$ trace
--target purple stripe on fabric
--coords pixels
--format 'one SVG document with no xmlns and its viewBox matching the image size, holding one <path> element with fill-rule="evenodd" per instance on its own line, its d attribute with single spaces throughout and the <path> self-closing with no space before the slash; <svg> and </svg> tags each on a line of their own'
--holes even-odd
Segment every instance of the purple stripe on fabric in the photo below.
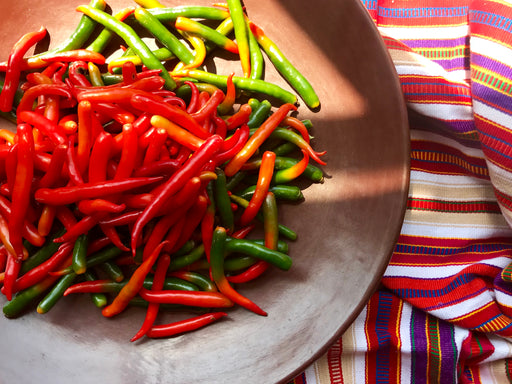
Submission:
<svg viewBox="0 0 512 384">
<path fill-rule="evenodd" d="M 500 62 L 494 59 L 489 58 L 472 52 L 471 57 L 471 64 L 479 66 L 491 70 L 505 77 L 512 78 L 512 71 L 511 67 Z"/>
<path fill-rule="evenodd" d="M 411 383 L 418 384 L 427 384 L 428 347 L 426 332 L 426 314 L 419 310 L 413 308 L 413 315 L 411 318 L 411 336 L 412 347 L 414 352 L 411 357 L 412 361 L 411 374 Z"/>
<path fill-rule="evenodd" d="M 456 382 L 457 362 L 458 353 L 456 344 L 454 338 L 454 333 L 453 326 L 446 322 L 439 320 L 438 323 L 441 354 L 441 371 L 440 384 L 451 384 Z"/>
<path fill-rule="evenodd" d="M 512 95 L 506 95 L 494 89 L 476 82 L 472 82 L 472 94 L 481 102 L 487 105 L 492 108 L 494 108 L 493 105 L 497 105 L 504 106 L 511 105 L 512 101 Z M 505 114 L 512 116 L 512 114 L 510 110 L 502 108 L 500 111 Z"/>
<path fill-rule="evenodd" d="M 407 41 L 407 46 L 413 49 L 430 48 L 452 48 L 463 45 L 469 47 L 469 37 L 464 35 L 463 37 L 451 39 L 434 39 L 430 40 L 422 39 L 418 39 L 412 40 L 402 39 L 403 41 Z"/>
</svg>

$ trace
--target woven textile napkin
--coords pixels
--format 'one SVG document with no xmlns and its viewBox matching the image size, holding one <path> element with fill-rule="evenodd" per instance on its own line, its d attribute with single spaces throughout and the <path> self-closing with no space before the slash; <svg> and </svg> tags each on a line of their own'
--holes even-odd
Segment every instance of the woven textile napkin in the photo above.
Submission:
<svg viewBox="0 0 512 384">
<path fill-rule="evenodd" d="M 293 383 L 480 383 L 487 384 L 512 382 L 512 47 L 512 3 L 504 1 L 406 0 L 362 0 L 382 36 L 397 70 L 410 114 L 411 160 L 411 181 L 405 218 L 399 239 L 382 281 L 382 288 L 372 296 L 365 308 L 353 324 L 326 354 L 295 379 Z"/>
</svg>

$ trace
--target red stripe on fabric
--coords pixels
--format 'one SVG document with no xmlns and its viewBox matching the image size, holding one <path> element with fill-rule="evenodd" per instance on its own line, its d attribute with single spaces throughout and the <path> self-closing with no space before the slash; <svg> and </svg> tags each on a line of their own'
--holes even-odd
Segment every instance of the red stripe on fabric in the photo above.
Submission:
<svg viewBox="0 0 512 384">
<path fill-rule="evenodd" d="M 366 383 L 375 383 L 376 381 L 377 362 L 375 355 L 379 347 L 378 336 L 375 330 L 375 322 L 378 316 L 378 303 L 379 299 L 378 293 L 373 295 L 367 305 L 367 312 L 364 327 L 366 336 L 367 350 L 365 357 L 365 375 Z"/>
<path fill-rule="evenodd" d="M 341 360 L 343 348 L 342 350 L 342 339 L 338 339 L 330 348 L 327 354 L 328 368 L 330 380 L 331 384 L 344 384 L 343 376 Z"/>
<path fill-rule="evenodd" d="M 490 202 L 469 202 L 471 201 L 463 202 L 459 201 L 455 202 L 428 199 L 410 198 L 407 203 L 407 208 L 413 210 L 431 211 L 451 213 L 478 213 L 482 212 L 497 213 L 501 212 L 499 207 L 496 203 Z"/>
</svg>

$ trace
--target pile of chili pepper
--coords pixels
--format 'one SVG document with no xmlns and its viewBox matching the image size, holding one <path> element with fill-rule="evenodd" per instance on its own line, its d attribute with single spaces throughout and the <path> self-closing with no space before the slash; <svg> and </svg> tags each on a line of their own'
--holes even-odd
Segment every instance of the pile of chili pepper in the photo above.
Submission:
<svg viewBox="0 0 512 384">
<path fill-rule="evenodd" d="M 227 315 L 227 309 L 237 305 L 264 316 L 265 310 L 236 290 L 236 285 L 256 279 L 271 267 L 288 270 L 292 264 L 287 241 L 296 240 L 296 232 L 279 222 L 278 203 L 295 202 L 304 199 L 297 180 L 323 182 L 323 152 L 314 151 L 311 144 L 311 122 L 296 118 L 296 96 L 262 79 L 260 49 L 276 52 L 274 45 L 255 24 L 248 20 L 239 0 L 229 0 L 225 7 L 184 6 L 167 8 L 153 1 L 138 1 L 139 7 L 129 7 L 113 15 L 106 13 L 104 0 L 91 0 L 90 4 L 78 7 L 83 14 L 75 32 L 64 43 L 49 51 L 28 57 L 27 52 L 46 36 L 46 28 L 23 34 L 0 69 L 5 74 L 0 95 L 0 111 L 15 124 L 13 130 L 0 129 L 0 278 L 2 294 L 8 299 L 2 310 L 7 317 L 17 317 L 36 305 L 38 313 L 46 313 L 64 296 L 86 292 L 105 317 L 112 317 L 132 306 L 145 306 L 146 317 L 132 341 L 144 337 L 166 337 L 197 329 Z M 211 74 L 199 68 L 216 47 L 240 56 L 242 76 Z M 304 78 L 286 61 L 276 65 L 286 75 L 298 80 L 299 92 L 312 108 L 318 105 Z M 108 62 L 102 53 L 116 34 L 128 44 L 123 55 Z M 158 325 L 158 312 L 166 308 L 194 313 L 188 319 Z M 130 20 L 146 28 L 164 48 L 152 52 L 130 25 Z M 219 20 L 216 30 L 200 20 Z M 280 105 L 272 106 L 269 98 L 281 100 Z"/>
</svg>

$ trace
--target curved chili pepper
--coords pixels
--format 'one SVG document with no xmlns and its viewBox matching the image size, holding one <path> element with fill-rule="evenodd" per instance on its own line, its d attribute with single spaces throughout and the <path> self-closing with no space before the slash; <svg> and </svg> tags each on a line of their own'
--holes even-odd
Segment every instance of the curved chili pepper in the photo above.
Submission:
<svg viewBox="0 0 512 384">
<path fill-rule="evenodd" d="M 243 6 L 240 0 L 228 0 L 227 3 L 230 15 L 233 22 L 235 37 L 237 42 L 242 69 L 243 73 L 246 78 L 250 77 L 251 70 L 250 67 L 250 59 L 248 29 L 245 17 Z"/>
<path fill-rule="evenodd" d="M 245 123 L 242 127 L 238 128 L 235 132 L 231 138 L 225 141 L 225 145 L 226 147 L 231 144 L 231 139 L 237 139 L 231 147 L 225 148 L 223 152 L 218 153 L 213 159 L 216 164 L 220 165 L 224 163 L 232 158 L 243 148 L 247 141 L 250 135 L 250 131 L 248 126 Z"/>
<path fill-rule="evenodd" d="M 233 301 L 220 292 L 198 291 L 165 290 L 156 291 L 152 291 L 142 288 L 139 293 L 141 297 L 151 303 L 170 304 L 177 304 L 195 307 L 208 308 L 227 308 L 233 306 Z"/>
<path fill-rule="evenodd" d="M 85 49 L 76 49 L 57 52 L 50 52 L 37 56 L 27 58 L 22 61 L 20 67 L 22 71 L 32 70 L 36 69 L 43 68 L 50 63 L 59 62 L 65 62 L 72 63 L 78 61 L 90 62 L 96 64 L 101 65 L 105 64 L 106 60 L 104 56 L 100 53 Z"/>
<path fill-rule="evenodd" d="M 199 90 L 198 89 L 195 83 L 191 81 L 185 81 L 182 83 L 190 87 L 191 93 L 190 100 L 186 110 L 189 113 L 193 113 L 197 111 L 198 107 Z"/>
<path fill-rule="evenodd" d="M 184 31 L 178 30 L 179 33 L 187 40 L 194 49 L 194 58 L 192 62 L 187 64 L 182 65 L 183 63 L 181 62 L 175 67 L 184 69 L 195 68 L 199 67 L 203 64 L 206 57 L 207 52 L 205 43 L 202 38 L 193 33 L 189 33 Z"/>
<path fill-rule="evenodd" d="M 106 47 L 113 37 L 114 33 L 110 30 L 108 28 L 104 28 L 90 44 L 85 49 L 97 52 L 103 52 Z M 134 13 L 135 7 L 130 6 L 122 9 L 113 16 L 120 21 L 123 21 Z M 94 7 L 102 10 L 105 8 Z M 89 17 L 85 15 L 82 16 L 89 19 Z M 92 4 L 89 5 L 93 6 Z"/>
<path fill-rule="evenodd" d="M 155 129 L 152 135 L 148 145 L 144 154 L 144 157 L 142 162 L 142 166 L 154 164 L 159 158 L 161 153 L 161 149 L 165 146 L 165 143 L 168 138 L 168 135 L 165 129 Z M 141 141 L 139 136 L 139 143 Z"/>
<path fill-rule="evenodd" d="M 92 300 L 96 307 L 101 308 L 102 308 L 107 305 L 108 301 L 106 295 L 102 293 L 91 293 L 90 295 Z M 92 281 L 97 280 L 96 276 L 93 271 L 87 270 L 84 274 L 86 280 L 88 281 Z M 67 288 L 65 292 L 64 290 L 63 297 L 67 290 Z"/>
<path fill-rule="evenodd" d="M 51 188 L 41 188 L 35 191 L 35 200 L 41 203 L 61 206 L 67 204 L 71 204 L 86 199 L 90 199 L 101 198 L 107 195 L 117 194 L 129 191 L 133 189 L 148 185 L 162 180 L 162 177 L 141 177 L 122 180 L 110 180 L 102 182 L 89 183 L 85 183 L 77 187 L 71 186 L 49 189 Z"/>
<path fill-rule="evenodd" d="M 305 150 L 309 154 L 310 158 L 314 159 L 317 163 L 323 165 L 327 163 L 320 159 L 320 157 L 326 154 L 326 151 L 320 152 L 315 151 L 308 142 L 304 140 L 301 135 L 295 132 L 288 129 L 282 128 L 277 128 L 271 133 L 270 137 L 283 139 L 291 142 L 297 145 L 301 149 Z"/>
<path fill-rule="evenodd" d="M 226 186 L 226 177 L 224 171 L 220 168 L 216 168 L 215 172 L 217 176 L 216 180 L 213 181 L 214 191 L 213 195 L 215 203 L 216 209 L 219 215 L 220 223 L 226 230 L 230 234 L 234 229 L 234 216 L 233 211 L 231 207 L 231 202 L 229 197 L 229 193 Z"/>
<path fill-rule="evenodd" d="M 32 87 L 25 91 L 16 111 L 16 114 L 19 115 L 21 111 L 32 110 L 34 102 L 36 98 L 42 95 L 52 95 L 65 97 L 69 99 L 73 99 L 73 95 L 70 90 L 66 85 L 56 84 L 39 84 Z"/>
<path fill-rule="evenodd" d="M 134 114 L 115 104 L 102 102 L 92 104 L 92 109 L 97 113 L 101 115 L 105 119 L 111 119 L 116 121 L 121 124 L 133 123 L 135 120 Z"/>
<path fill-rule="evenodd" d="M 210 272 L 212 277 L 220 292 L 230 299 L 230 300 L 255 313 L 264 316 L 268 314 L 264 311 L 252 301 L 238 292 L 231 286 L 224 273 L 224 263 L 227 231 L 222 227 L 216 227 L 213 234 L 212 243 L 210 253 L 210 262 L 211 268 Z"/>
<path fill-rule="evenodd" d="M 206 139 L 210 134 L 201 127 L 191 115 L 179 108 L 146 96 L 141 94 L 134 94 L 131 98 L 131 103 L 134 108 L 145 111 L 154 115 L 160 115 L 184 128 L 201 139 Z"/>
<path fill-rule="evenodd" d="M 114 245 L 121 250 L 128 252 L 129 248 L 125 246 L 118 232 L 117 231 L 115 226 L 103 224 L 100 220 L 99 226 L 102 231 L 108 238 L 112 243 Z"/>
<path fill-rule="evenodd" d="M 72 211 L 65 205 L 57 205 L 56 210 L 56 218 L 59 220 L 66 230 L 68 230 L 77 223 L 77 221 Z"/>
<path fill-rule="evenodd" d="M 283 121 L 283 125 L 289 126 L 299 132 L 304 140 L 309 143 L 310 141 L 310 137 L 308 129 L 304 123 L 304 122 L 295 117 L 291 116 L 287 116 Z"/>
<path fill-rule="evenodd" d="M 252 110 L 252 108 L 247 104 L 242 104 L 237 112 L 231 116 L 226 119 L 227 129 L 229 131 L 241 126 L 244 124 L 248 123 Z"/>
<path fill-rule="evenodd" d="M 158 39 L 159 42 L 167 48 L 181 61 L 187 64 L 191 64 L 194 60 L 194 56 L 182 42 L 164 25 L 146 9 L 140 7 L 135 10 L 134 15 L 137 21 L 154 36 Z"/>
<path fill-rule="evenodd" d="M 167 70 L 160 61 L 156 58 L 152 52 L 144 42 L 128 24 L 121 22 L 113 16 L 89 6 L 78 6 L 77 10 L 87 15 L 105 27 L 113 31 L 125 41 L 142 60 L 145 66 L 152 69 L 160 69 L 162 76 L 166 81 L 166 87 L 171 90 L 175 88 L 176 84 L 173 79 L 169 74 Z"/>
<path fill-rule="evenodd" d="M 122 312 L 127 306 L 132 298 L 140 292 L 143 286 L 144 280 L 147 275 L 148 274 L 158 258 L 162 249 L 165 245 L 165 243 L 161 243 L 152 253 L 147 259 L 143 261 L 141 265 L 134 271 L 127 284 L 125 285 L 114 299 L 112 303 L 105 307 L 102 311 L 103 316 L 108 317 L 114 316 Z"/>
<path fill-rule="evenodd" d="M 177 252 L 190 238 L 200 224 L 203 217 L 206 211 L 208 203 L 208 199 L 204 196 L 198 196 L 191 208 L 188 211 L 181 231 L 179 237 L 174 245 L 171 250 L 172 253 Z"/>
<path fill-rule="evenodd" d="M 275 157 L 276 157 L 274 153 L 270 151 L 265 151 L 263 155 L 255 191 L 251 198 L 240 219 L 240 225 L 247 225 L 256 217 L 265 198 L 268 192 L 272 178 L 274 169 Z"/>
<path fill-rule="evenodd" d="M 38 31 L 25 34 L 15 43 L 9 55 L 7 67 L 5 75 L 4 84 L 0 93 L 0 111 L 4 112 L 8 112 L 12 110 L 15 93 L 18 87 L 21 75 L 21 65 L 25 54 L 31 47 L 44 38 L 47 32 L 45 28 L 41 27 Z"/>
<path fill-rule="evenodd" d="M 170 276 L 174 276 L 187 281 L 193 283 L 197 286 L 204 291 L 216 292 L 218 290 L 216 286 L 209 278 L 202 274 L 194 271 L 187 271 L 181 270 L 183 271 L 176 271 L 171 273 Z"/>
<path fill-rule="evenodd" d="M 187 319 L 168 324 L 160 325 L 156 325 L 149 329 L 146 335 L 150 338 L 155 338 L 168 337 L 187 332 L 193 331 L 205 326 L 227 315 L 227 313 L 223 312 L 214 312 L 196 316 L 188 319 Z"/>
<path fill-rule="evenodd" d="M 61 243 L 63 242 L 74 241 L 82 235 L 88 233 L 95 225 L 99 223 L 101 219 L 106 215 L 104 214 L 98 214 L 94 215 L 89 215 L 84 217 L 77 222 L 72 226 L 67 229 L 66 233 L 59 237 L 53 240 L 56 242 Z"/>
<path fill-rule="evenodd" d="M 265 65 L 263 55 L 260 48 L 259 44 L 250 27 L 249 22 L 246 17 L 249 49 L 250 56 L 251 70 L 249 78 L 254 79 L 262 79 L 263 75 L 264 65 Z"/>
<path fill-rule="evenodd" d="M 220 90 L 216 90 L 209 98 L 207 102 L 196 112 L 191 115 L 194 119 L 196 121 L 200 123 L 203 122 L 216 111 L 218 107 L 225 97 L 224 92 Z"/>
<path fill-rule="evenodd" d="M 254 133 L 248 140 L 240 152 L 237 153 L 228 163 L 225 168 L 225 172 L 228 177 L 232 176 L 239 171 L 243 165 L 256 151 L 261 145 L 271 134 L 286 115 L 292 110 L 296 110 L 295 106 L 291 104 L 284 104 L 265 121 Z"/>
<path fill-rule="evenodd" d="M 285 56 L 273 41 L 268 38 L 262 29 L 250 21 L 250 26 L 251 30 L 258 42 L 278 71 L 298 93 L 309 108 L 313 109 L 318 108 L 320 104 L 319 98 L 311 84 L 304 76 L 301 72 L 296 69 Z"/>
<path fill-rule="evenodd" d="M 52 308 L 53 308 L 58 301 L 63 295 L 63 293 L 72 283 L 76 277 L 76 273 L 72 273 L 61 277 L 59 280 L 43 298 L 38 304 L 37 309 L 37 313 L 42 314 L 46 313 Z"/>
<path fill-rule="evenodd" d="M 246 78 L 247 77 L 234 76 L 233 81 L 238 90 L 261 93 L 275 98 L 285 103 L 289 103 L 293 104 L 297 103 L 297 96 L 293 93 L 286 90 L 276 84 L 268 82 L 263 80 Z M 225 88 L 227 83 L 228 76 L 216 74 L 209 72 L 196 69 L 184 69 L 172 72 L 173 76 L 178 77 L 189 77 L 205 83 L 209 83 L 219 88 Z"/>
<path fill-rule="evenodd" d="M 236 43 L 225 35 L 217 30 L 207 26 L 207 25 L 186 17 L 180 16 L 176 18 L 174 25 L 176 29 L 186 32 L 195 34 L 201 37 L 206 41 L 214 43 L 215 45 L 233 53 L 238 54 L 238 47 Z"/>
<path fill-rule="evenodd" d="M 16 174 L 12 191 L 12 197 L 11 213 L 9 219 L 9 238 L 12 246 L 15 251 L 15 256 L 20 260 L 24 259 L 23 251 L 22 234 L 22 230 L 30 202 L 32 182 L 34 171 L 34 164 L 33 160 L 34 152 L 34 145 L 32 131 L 30 126 L 26 124 L 19 124 L 17 127 L 18 144 L 17 159 Z"/>
<path fill-rule="evenodd" d="M 205 142 L 184 164 L 181 168 L 180 168 L 164 183 L 162 188 L 151 203 L 146 207 L 141 215 L 134 224 L 132 231 L 132 237 L 131 241 L 132 251 L 135 252 L 136 245 L 144 226 L 163 208 L 164 204 L 168 201 L 169 197 L 176 193 L 190 178 L 197 174 L 206 163 L 219 151 L 223 141 L 221 137 L 216 135 L 211 135 Z"/>
<path fill-rule="evenodd" d="M 217 109 L 217 112 L 222 115 L 227 114 L 232 108 L 234 104 L 236 97 L 236 89 L 234 85 L 233 80 L 234 73 L 233 73 L 228 76 L 227 83 L 226 92 L 224 100 L 220 103 Z"/>
<path fill-rule="evenodd" d="M 121 269 L 114 261 L 109 260 L 99 265 L 99 267 L 108 277 L 114 281 L 119 282 L 123 281 L 125 278 L 123 271 Z"/>
<path fill-rule="evenodd" d="M 170 262 L 170 256 L 167 254 L 163 254 L 158 259 L 153 281 L 151 289 L 154 291 L 162 290 L 167 272 Z M 139 330 L 129 341 L 135 341 L 139 339 L 146 334 L 153 325 L 156 319 L 159 309 L 160 305 L 157 303 L 149 303 L 144 321 Z"/>
<path fill-rule="evenodd" d="M 173 174 L 180 166 L 180 162 L 175 159 L 164 159 L 152 163 L 148 165 L 144 165 L 134 170 L 133 177 L 148 177 L 160 175 L 161 176 L 169 176 Z"/>
<path fill-rule="evenodd" d="M 304 150 L 302 150 L 303 156 L 302 160 L 301 160 L 289 168 L 276 171 L 273 180 L 277 184 L 287 183 L 297 178 L 304 173 L 308 165 L 309 161 L 309 154 Z"/>
</svg>

